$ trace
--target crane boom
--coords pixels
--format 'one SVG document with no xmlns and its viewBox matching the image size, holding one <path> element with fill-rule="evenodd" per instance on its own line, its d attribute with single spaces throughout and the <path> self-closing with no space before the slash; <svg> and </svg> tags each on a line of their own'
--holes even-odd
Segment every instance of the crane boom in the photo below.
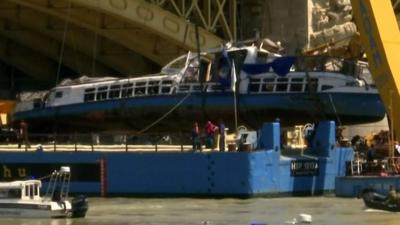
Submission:
<svg viewBox="0 0 400 225">
<path fill-rule="evenodd" d="M 351 0 L 353 11 L 353 16 L 357 25 L 361 38 L 362 43 L 366 51 L 371 73 L 382 100 L 385 106 L 387 114 L 391 121 L 391 129 L 394 129 L 397 140 L 400 140 L 400 94 L 399 90 L 400 80 L 400 34 L 395 14 L 390 0 Z"/>
</svg>

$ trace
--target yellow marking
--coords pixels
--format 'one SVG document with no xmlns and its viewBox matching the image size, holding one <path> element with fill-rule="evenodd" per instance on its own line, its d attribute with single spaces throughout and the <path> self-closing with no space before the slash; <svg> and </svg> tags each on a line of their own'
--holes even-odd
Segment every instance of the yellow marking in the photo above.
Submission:
<svg viewBox="0 0 400 225">
<path fill-rule="evenodd" d="M 11 178 L 12 176 L 11 171 L 12 170 L 7 167 L 8 166 L 3 165 L 3 178 Z"/>
<path fill-rule="evenodd" d="M 400 124 L 399 120 L 400 114 L 400 95 L 399 91 L 400 79 L 400 65 L 399 61 L 400 55 L 400 35 L 395 14 L 390 0 L 352 0 L 353 14 L 361 36 L 361 40 L 366 51 L 371 72 L 374 80 L 386 109 L 389 118 L 392 114 L 393 123 L 393 127 L 396 132 L 397 140 L 400 140 Z"/>
</svg>

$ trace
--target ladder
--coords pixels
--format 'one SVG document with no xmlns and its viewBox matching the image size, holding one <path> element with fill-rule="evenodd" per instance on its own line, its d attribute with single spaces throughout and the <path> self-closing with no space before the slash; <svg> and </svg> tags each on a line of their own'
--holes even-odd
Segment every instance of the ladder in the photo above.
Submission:
<svg viewBox="0 0 400 225">
<path fill-rule="evenodd" d="M 61 167 L 60 171 L 54 170 L 52 173 L 49 180 L 45 195 L 45 198 L 51 199 L 57 201 L 62 200 L 68 197 L 70 181 L 70 168 L 68 167 Z M 61 185 L 58 184 L 61 183 Z"/>
</svg>

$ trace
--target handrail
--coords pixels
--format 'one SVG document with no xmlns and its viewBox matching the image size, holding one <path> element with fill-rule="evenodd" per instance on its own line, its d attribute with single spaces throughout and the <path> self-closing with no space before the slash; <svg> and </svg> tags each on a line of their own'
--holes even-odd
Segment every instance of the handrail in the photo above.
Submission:
<svg viewBox="0 0 400 225">
<path fill-rule="evenodd" d="M 0 152 L 11 151 L 20 152 L 25 151 L 30 152 L 34 151 L 57 152 L 135 152 L 188 152 L 192 151 L 190 133 L 184 134 L 179 133 L 170 135 L 165 133 L 143 134 L 138 135 L 125 133 L 103 134 L 72 133 L 70 134 L 50 134 L 46 133 L 34 134 L 29 134 L 30 148 L 26 147 L 25 143 L 21 142 L 21 147 L 18 148 L 19 141 L 15 133 L 10 133 L 8 134 L 0 134 Z"/>
<path fill-rule="evenodd" d="M 348 175 L 352 176 L 375 175 L 383 176 L 394 175 L 400 175 L 400 157 L 390 157 L 380 160 L 367 161 L 366 159 L 363 159 L 357 158 L 349 163 L 349 171 Z"/>
</svg>

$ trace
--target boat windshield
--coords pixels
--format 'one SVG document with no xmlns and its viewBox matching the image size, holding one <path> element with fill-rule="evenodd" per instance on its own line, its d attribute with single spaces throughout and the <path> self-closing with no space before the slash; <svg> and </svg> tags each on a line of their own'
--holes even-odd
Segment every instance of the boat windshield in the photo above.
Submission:
<svg viewBox="0 0 400 225">
<path fill-rule="evenodd" d="M 170 62 L 170 63 L 163 67 L 161 71 L 162 74 L 176 74 L 180 72 L 186 65 L 187 59 L 187 54 L 183 55 Z"/>
</svg>

